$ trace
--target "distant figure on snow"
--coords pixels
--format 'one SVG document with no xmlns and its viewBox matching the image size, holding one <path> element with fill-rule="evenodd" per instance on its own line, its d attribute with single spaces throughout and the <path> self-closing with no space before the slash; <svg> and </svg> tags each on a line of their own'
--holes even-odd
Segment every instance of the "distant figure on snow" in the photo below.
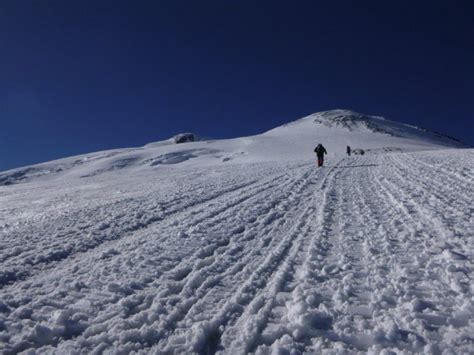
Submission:
<svg viewBox="0 0 474 355">
<path fill-rule="evenodd" d="M 351 154 L 351 150 L 350 146 L 347 146 L 346 151 L 348 156 L 352 155 Z"/>
<path fill-rule="evenodd" d="M 322 144 L 318 144 L 314 150 L 315 154 L 316 153 L 318 160 L 318 167 L 322 167 L 324 162 L 324 154 L 327 154 L 327 152 L 323 145 Z"/>
</svg>

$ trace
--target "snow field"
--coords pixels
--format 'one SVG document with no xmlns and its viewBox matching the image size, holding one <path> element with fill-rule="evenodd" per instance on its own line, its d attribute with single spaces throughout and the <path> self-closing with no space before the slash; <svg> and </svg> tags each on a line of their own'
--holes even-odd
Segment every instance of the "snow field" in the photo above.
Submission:
<svg viewBox="0 0 474 355">
<path fill-rule="evenodd" d="M 399 153 L 331 159 L 322 170 L 307 161 L 234 165 L 227 168 L 167 170 L 152 177 L 137 171 L 133 185 L 113 175 L 89 183 L 71 181 L 67 188 L 57 190 L 51 181 L 2 189 L 0 308 L 0 346 L 3 354 L 16 353 L 30 349 L 55 353 L 230 353 L 235 354 L 381 352 L 469 353 L 473 351 L 474 315 L 472 276 L 473 264 L 473 155 L 470 149 L 415 153 Z"/>
</svg>

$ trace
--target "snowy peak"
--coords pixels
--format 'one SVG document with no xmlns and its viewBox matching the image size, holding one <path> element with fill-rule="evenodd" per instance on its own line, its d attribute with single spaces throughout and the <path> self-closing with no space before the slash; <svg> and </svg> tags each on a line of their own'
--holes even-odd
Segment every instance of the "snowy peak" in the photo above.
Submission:
<svg viewBox="0 0 474 355">
<path fill-rule="evenodd" d="M 325 125 L 329 127 L 342 127 L 351 131 L 355 129 L 355 128 L 364 127 L 374 132 L 380 132 L 387 133 L 381 127 L 380 121 L 385 121 L 385 119 L 381 117 L 370 116 L 347 110 L 336 109 L 336 110 L 325 111 L 311 115 L 314 122 Z"/>
<path fill-rule="evenodd" d="M 290 131 L 298 126 L 307 130 L 321 130 L 322 128 L 332 130 L 332 134 L 341 134 L 340 129 L 348 133 L 371 133 L 387 135 L 393 137 L 408 139 L 422 142 L 426 142 L 447 147 L 466 147 L 463 143 L 456 139 L 445 135 L 422 128 L 390 120 L 380 116 L 375 116 L 363 114 L 354 111 L 341 109 L 336 109 L 312 114 L 290 123 L 277 128 L 277 129 L 293 127 Z"/>
</svg>

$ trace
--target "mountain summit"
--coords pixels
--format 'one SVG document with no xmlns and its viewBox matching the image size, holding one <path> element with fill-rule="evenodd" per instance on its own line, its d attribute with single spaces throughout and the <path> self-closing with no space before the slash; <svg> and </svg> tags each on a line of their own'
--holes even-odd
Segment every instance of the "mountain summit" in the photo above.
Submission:
<svg viewBox="0 0 474 355">
<path fill-rule="evenodd" d="M 336 110 L 325 111 L 312 114 L 290 123 L 281 127 L 304 125 L 307 130 L 311 128 L 310 122 L 330 128 L 342 128 L 351 132 L 358 132 L 369 131 L 373 133 L 384 134 L 395 137 L 411 139 L 443 146 L 456 147 L 465 147 L 460 141 L 448 136 L 411 125 L 389 120 L 380 116 L 373 116 L 359 113 L 351 110 L 335 109 Z M 313 126 L 313 132 L 315 131 Z"/>
</svg>

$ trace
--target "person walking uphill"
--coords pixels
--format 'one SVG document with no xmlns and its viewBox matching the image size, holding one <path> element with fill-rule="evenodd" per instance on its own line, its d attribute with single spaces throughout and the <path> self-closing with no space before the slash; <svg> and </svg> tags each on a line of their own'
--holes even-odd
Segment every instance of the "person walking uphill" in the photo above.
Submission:
<svg viewBox="0 0 474 355">
<path fill-rule="evenodd" d="M 318 167 L 322 167 L 324 162 L 324 154 L 327 154 L 327 152 L 323 145 L 322 144 L 318 144 L 314 150 L 315 154 L 316 153 L 318 160 Z"/>
</svg>

